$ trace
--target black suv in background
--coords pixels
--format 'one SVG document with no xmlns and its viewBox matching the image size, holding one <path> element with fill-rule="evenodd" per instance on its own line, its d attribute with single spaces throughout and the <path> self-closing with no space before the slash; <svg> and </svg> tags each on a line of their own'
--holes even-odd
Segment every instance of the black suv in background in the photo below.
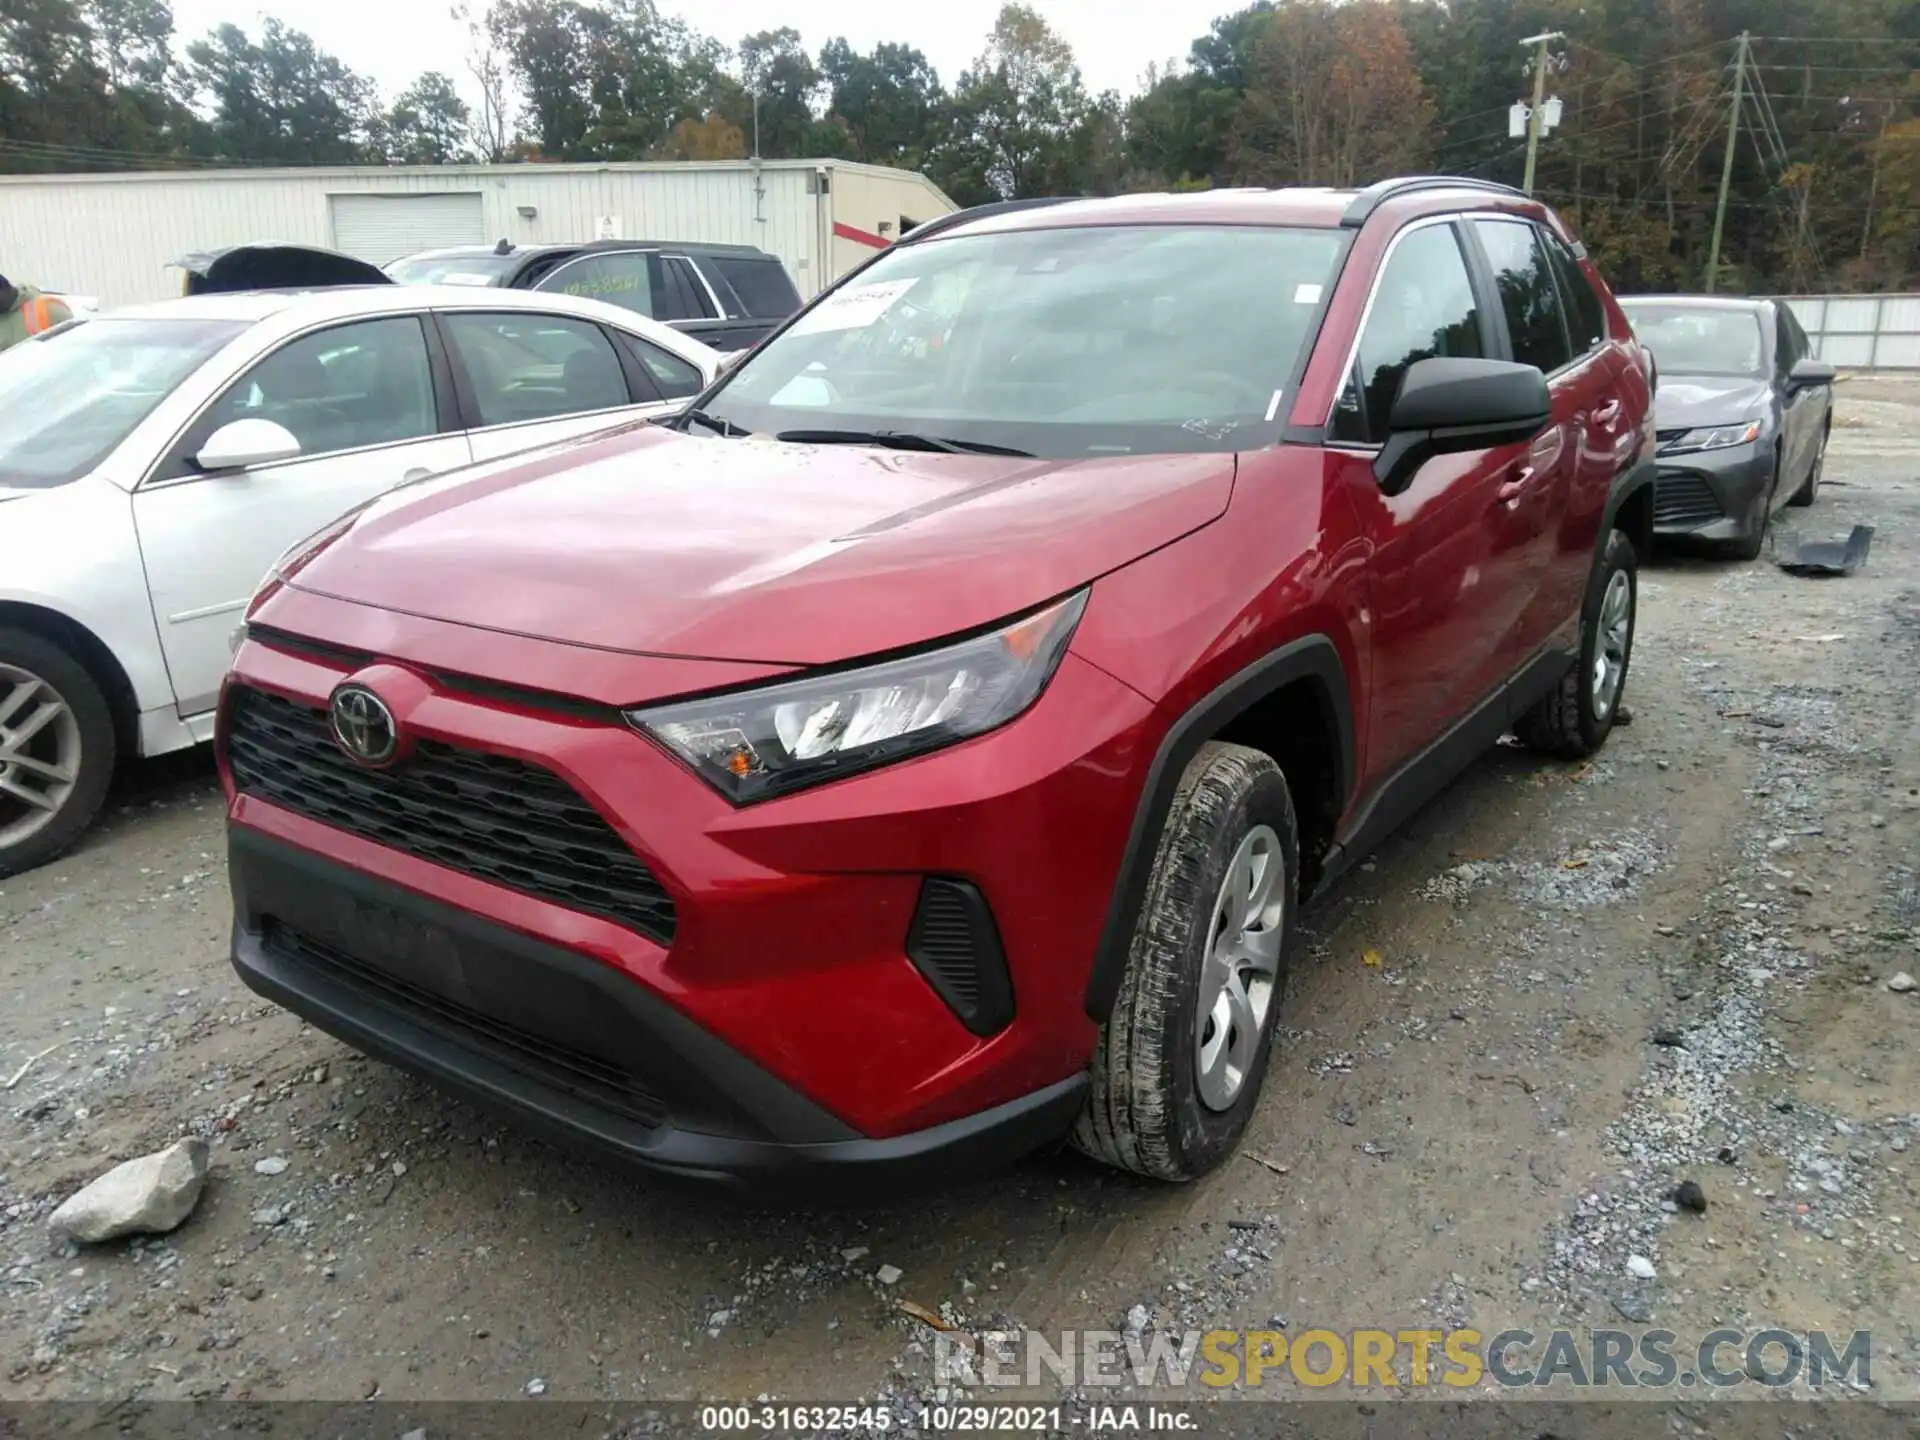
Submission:
<svg viewBox="0 0 1920 1440">
<path fill-rule="evenodd" d="M 423 252 L 388 264 L 386 274 L 402 284 L 467 284 L 565 293 L 598 299 L 664 321 L 722 352 L 750 347 L 799 308 L 802 300 L 778 258 L 751 246 L 634 241 L 514 246 L 504 239 L 493 247 L 459 247 Z"/>
</svg>

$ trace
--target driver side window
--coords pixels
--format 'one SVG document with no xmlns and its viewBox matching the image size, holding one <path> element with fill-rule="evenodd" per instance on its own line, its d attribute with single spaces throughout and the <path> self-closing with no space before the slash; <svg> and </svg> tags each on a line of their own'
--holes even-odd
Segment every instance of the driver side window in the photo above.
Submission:
<svg viewBox="0 0 1920 1440">
<path fill-rule="evenodd" d="M 197 428 L 199 444 L 224 424 L 241 419 L 264 419 L 283 426 L 300 442 L 302 458 L 367 446 L 396 443 L 433 435 L 438 429 L 431 369 L 419 318 L 406 315 L 338 326 L 297 337 L 256 364 L 217 401 Z"/>
<path fill-rule="evenodd" d="M 1454 225 L 1428 225 L 1405 233 L 1393 249 L 1363 327 L 1355 368 L 1329 419 L 1329 439 L 1336 444 L 1380 445 L 1387 439 L 1389 414 L 1407 370 L 1419 360 L 1440 357 L 1484 357 L 1479 311 Z"/>
</svg>

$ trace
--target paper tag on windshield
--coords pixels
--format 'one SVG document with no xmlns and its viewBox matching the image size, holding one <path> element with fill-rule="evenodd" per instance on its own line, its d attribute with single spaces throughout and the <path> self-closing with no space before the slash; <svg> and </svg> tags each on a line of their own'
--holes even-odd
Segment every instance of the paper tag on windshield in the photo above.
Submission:
<svg viewBox="0 0 1920 1440">
<path fill-rule="evenodd" d="M 1319 283 L 1302 283 L 1297 285 L 1293 298 L 1295 305 L 1310 305 L 1317 304 L 1320 300 L 1323 288 Z"/>
<path fill-rule="evenodd" d="M 917 283 L 917 278 L 853 286 L 834 294 L 796 322 L 787 333 L 807 333 L 862 328 L 873 324 L 902 296 Z"/>
</svg>

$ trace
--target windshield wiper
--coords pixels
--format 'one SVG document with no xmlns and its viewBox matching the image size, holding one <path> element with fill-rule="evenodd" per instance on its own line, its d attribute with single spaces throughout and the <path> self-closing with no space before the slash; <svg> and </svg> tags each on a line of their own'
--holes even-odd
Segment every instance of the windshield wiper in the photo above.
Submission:
<svg viewBox="0 0 1920 1440">
<path fill-rule="evenodd" d="M 750 436 L 753 432 L 729 420 L 698 409 L 688 409 L 683 411 L 669 423 L 671 428 L 685 430 L 687 421 L 698 424 L 714 431 L 723 437 L 734 438 Z"/>
<path fill-rule="evenodd" d="M 1031 452 L 985 442 L 896 431 L 867 431 L 832 429 L 798 429 L 778 432 L 774 438 L 782 441 L 821 444 L 870 444 L 893 449 L 949 453 L 965 453 L 1035 459 Z"/>
</svg>

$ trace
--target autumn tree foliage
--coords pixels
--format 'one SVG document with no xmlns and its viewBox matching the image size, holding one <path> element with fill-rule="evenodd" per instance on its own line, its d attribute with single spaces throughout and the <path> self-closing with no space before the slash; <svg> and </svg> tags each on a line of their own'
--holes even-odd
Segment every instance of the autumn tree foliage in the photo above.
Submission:
<svg viewBox="0 0 1920 1440">
<path fill-rule="evenodd" d="M 1228 160 L 1239 179 L 1246 183 L 1351 186 L 1375 177 L 1416 169 L 1427 148 L 1433 111 L 1396 9 L 1388 0 L 1352 0 L 1338 5 L 1322 0 L 1291 0 L 1273 10 L 1252 50 L 1245 91 L 1230 133 Z"/>
<path fill-rule="evenodd" d="M 1570 221 L 1619 290 L 1683 288 L 1700 283 L 1723 161 L 1736 34 L 1752 37 L 1723 247 L 1728 284 L 1745 289 L 1920 288 L 1920 0 L 1253 0 L 1218 16 L 1182 57 L 1139 56 L 1144 79 L 1131 96 L 1089 92 L 1069 41 L 1034 3 L 1007 3 L 950 87 L 912 43 L 915 10 L 900 8 L 902 38 L 864 50 L 790 26 L 722 39 L 646 0 L 455 0 L 452 16 L 466 39 L 392 99 L 283 20 L 178 38 L 167 0 L 8 0 L 0 6 L 0 169 L 49 171 L 246 163 L 727 160 L 754 153 L 769 157 L 839 157 L 921 169 L 962 205 L 1004 197 L 1281 184 L 1355 185 L 1398 172 L 1447 172 L 1518 183 L 1525 146 L 1508 133 L 1507 109 L 1530 90 L 1524 36 L 1560 30 L 1548 89 L 1562 101 L 1563 121 L 1540 147 L 1535 189 Z"/>
</svg>

